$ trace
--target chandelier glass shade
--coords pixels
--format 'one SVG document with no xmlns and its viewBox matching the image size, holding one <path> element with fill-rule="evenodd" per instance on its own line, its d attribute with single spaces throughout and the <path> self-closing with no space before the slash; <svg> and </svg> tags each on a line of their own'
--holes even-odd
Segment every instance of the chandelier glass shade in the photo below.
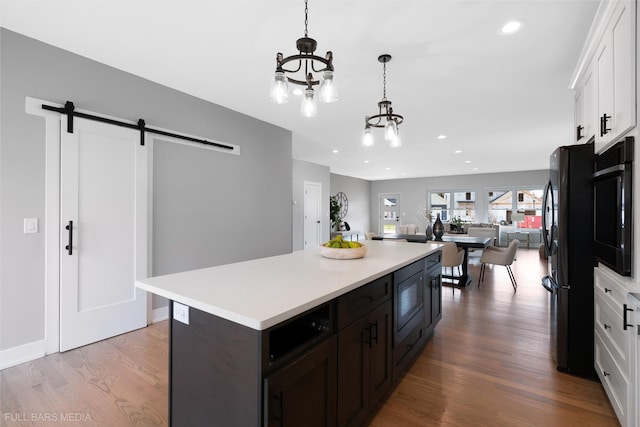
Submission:
<svg viewBox="0 0 640 427">
<path fill-rule="evenodd" d="M 399 126 L 404 120 L 403 116 L 394 113 L 391 102 L 386 97 L 386 65 L 391 59 L 391 55 L 387 54 L 383 54 L 378 57 L 378 61 L 383 63 L 383 98 L 378 104 L 379 109 L 378 114 L 365 117 L 365 125 L 362 142 L 363 146 L 369 147 L 374 145 L 374 140 L 371 128 L 384 128 L 384 139 L 390 142 L 390 146 L 396 148 L 401 146 L 401 141 L 399 131 Z"/>
<path fill-rule="evenodd" d="M 281 105 L 289 101 L 289 84 L 304 86 L 301 110 L 302 115 L 306 117 L 315 117 L 317 113 L 317 101 L 328 103 L 337 101 L 338 93 L 334 78 L 333 55 L 331 51 L 327 51 L 325 57 L 321 57 L 314 54 L 318 43 L 312 38 L 308 37 L 308 0 L 305 0 L 305 26 L 304 37 L 297 40 L 296 46 L 299 53 L 285 58 L 282 53 L 278 52 L 276 58 L 276 70 L 271 86 L 270 97 L 271 101 Z M 319 86 L 317 95 L 314 86 Z M 320 74 L 319 78 L 315 77 L 313 73 Z"/>
</svg>

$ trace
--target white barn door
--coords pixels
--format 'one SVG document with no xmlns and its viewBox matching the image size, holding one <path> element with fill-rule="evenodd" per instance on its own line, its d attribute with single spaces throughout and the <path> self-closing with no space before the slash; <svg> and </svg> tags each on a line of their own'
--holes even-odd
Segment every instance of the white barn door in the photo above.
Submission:
<svg viewBox="0 0 640 427">
<path fill-rule="evenodd" d="M 140 145 L 140 133 L 134 130 L 78 118 L 74 118 L 74 133 L 67 133 L 66 116 L 62 116 L 61 136 L 60 185 L 60 351 L 64 351 L 146 326 L 147 310 L 147 292 L 136 289 L 134 283 L 137 276 L 146 277 L 147 201 L 147 160 L 146 147 Z"/>
<path fill-rule="evenodd" d="M 304 249 L 314 249 L 319 247 L 321 243 L 321 227 L 322 223 L 321 208 L 322 204 L 321 200 L 322 192 L 322 186 L 320 183 L 304 182 L 304 189 Z"/>
</svg>

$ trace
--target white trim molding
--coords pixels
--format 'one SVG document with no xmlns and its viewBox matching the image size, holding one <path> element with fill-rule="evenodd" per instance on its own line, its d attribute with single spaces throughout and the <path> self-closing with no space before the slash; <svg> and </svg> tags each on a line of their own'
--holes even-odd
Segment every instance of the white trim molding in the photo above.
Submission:
<svg viewBox="0 0 640 427">
<path fill-rule="evenodd" d="M 41 340 L 0 351 L 0 370 L 37 359 L 45 356 L 46 343 L 45 340 Z"/>
<path fill-rule="evenodd" d="M 160 307 L 152 310 L 152 314 L 151 323 L 155 323 L 166 320 L 169 318 L 168 311 L 168 306 L 163 306 L 165 307 Z"/>
</svg>

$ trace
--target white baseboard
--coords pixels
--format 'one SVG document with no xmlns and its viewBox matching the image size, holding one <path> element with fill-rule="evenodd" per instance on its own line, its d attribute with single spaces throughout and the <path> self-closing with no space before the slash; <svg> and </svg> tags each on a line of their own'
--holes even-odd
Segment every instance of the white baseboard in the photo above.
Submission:
<svg viewBox="0 0 640 427">
<path fill-rule="evenodd" d="M 46 352 L 46 340 L 41 340 L 15 347 L 0 351 L 0 370 L 37 359 L 45 356 Z"/>
<path fill-rule="evenodd" d="M 168 318 L 168 306 L 165 306 L 152 310 L 152 316 L 151 323 L 155 323 L 169 319 Z"/>
</svg>

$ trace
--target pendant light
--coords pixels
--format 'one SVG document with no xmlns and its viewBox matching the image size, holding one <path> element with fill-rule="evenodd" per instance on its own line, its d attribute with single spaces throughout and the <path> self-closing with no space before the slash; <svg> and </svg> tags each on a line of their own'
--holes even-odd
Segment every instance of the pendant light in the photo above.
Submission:
<svg viewBox="0 0 640 427">
<path fill-rule="evenodd" d="M 365 117 L 365 128 L 363 132 L 362 145 L 369 147 L 375 144 L 374 143 L 371 127 L 380 128 L 384 128 L 384 134 L 385 140 L 389 141 L 391 147 L 396 148 L 401 146 L 401 141 L 399 131 L 399 125 L 404 121 L 403 116 L 394 113 L 391 102 L 386 97 L 386 64 L 393 58 L 388 54 L 383 54 L 378 57 L 378 61 L 383 64 L 383 98 L 378 104 L 379 110 L 378 114 Z"/>
<path fill-rule="evenodd" d="M 297 40 L 296 46 L 299 53 L 285 58 L 282 53 L 278 52 L 276 58 L 276 71 L 271 85 L 270 100 L 278 104 L 288 103 L 289 97 L 289 83 L 306 87 L 302 98 L 301 111 L 302 115 L 306 117 L 315 117 L 317 113 L 317 101 L 328 103 L 337 102 L 338 92 L 334 80 L 333 55 L 328 50 L 324 58 L 314 54 L 318 43 L 312 38 L 308 37 L 308 0 L 305 0 L 305 24 L 304 37 Z M 287 69 L 284 65 L 291 62 L 295 68 Z M 320 79 L 315 78 L 313 72 L 321 75 Z M 317 95 L 315 92 L 314 86 L 319 86 Z"/>
</svg>

